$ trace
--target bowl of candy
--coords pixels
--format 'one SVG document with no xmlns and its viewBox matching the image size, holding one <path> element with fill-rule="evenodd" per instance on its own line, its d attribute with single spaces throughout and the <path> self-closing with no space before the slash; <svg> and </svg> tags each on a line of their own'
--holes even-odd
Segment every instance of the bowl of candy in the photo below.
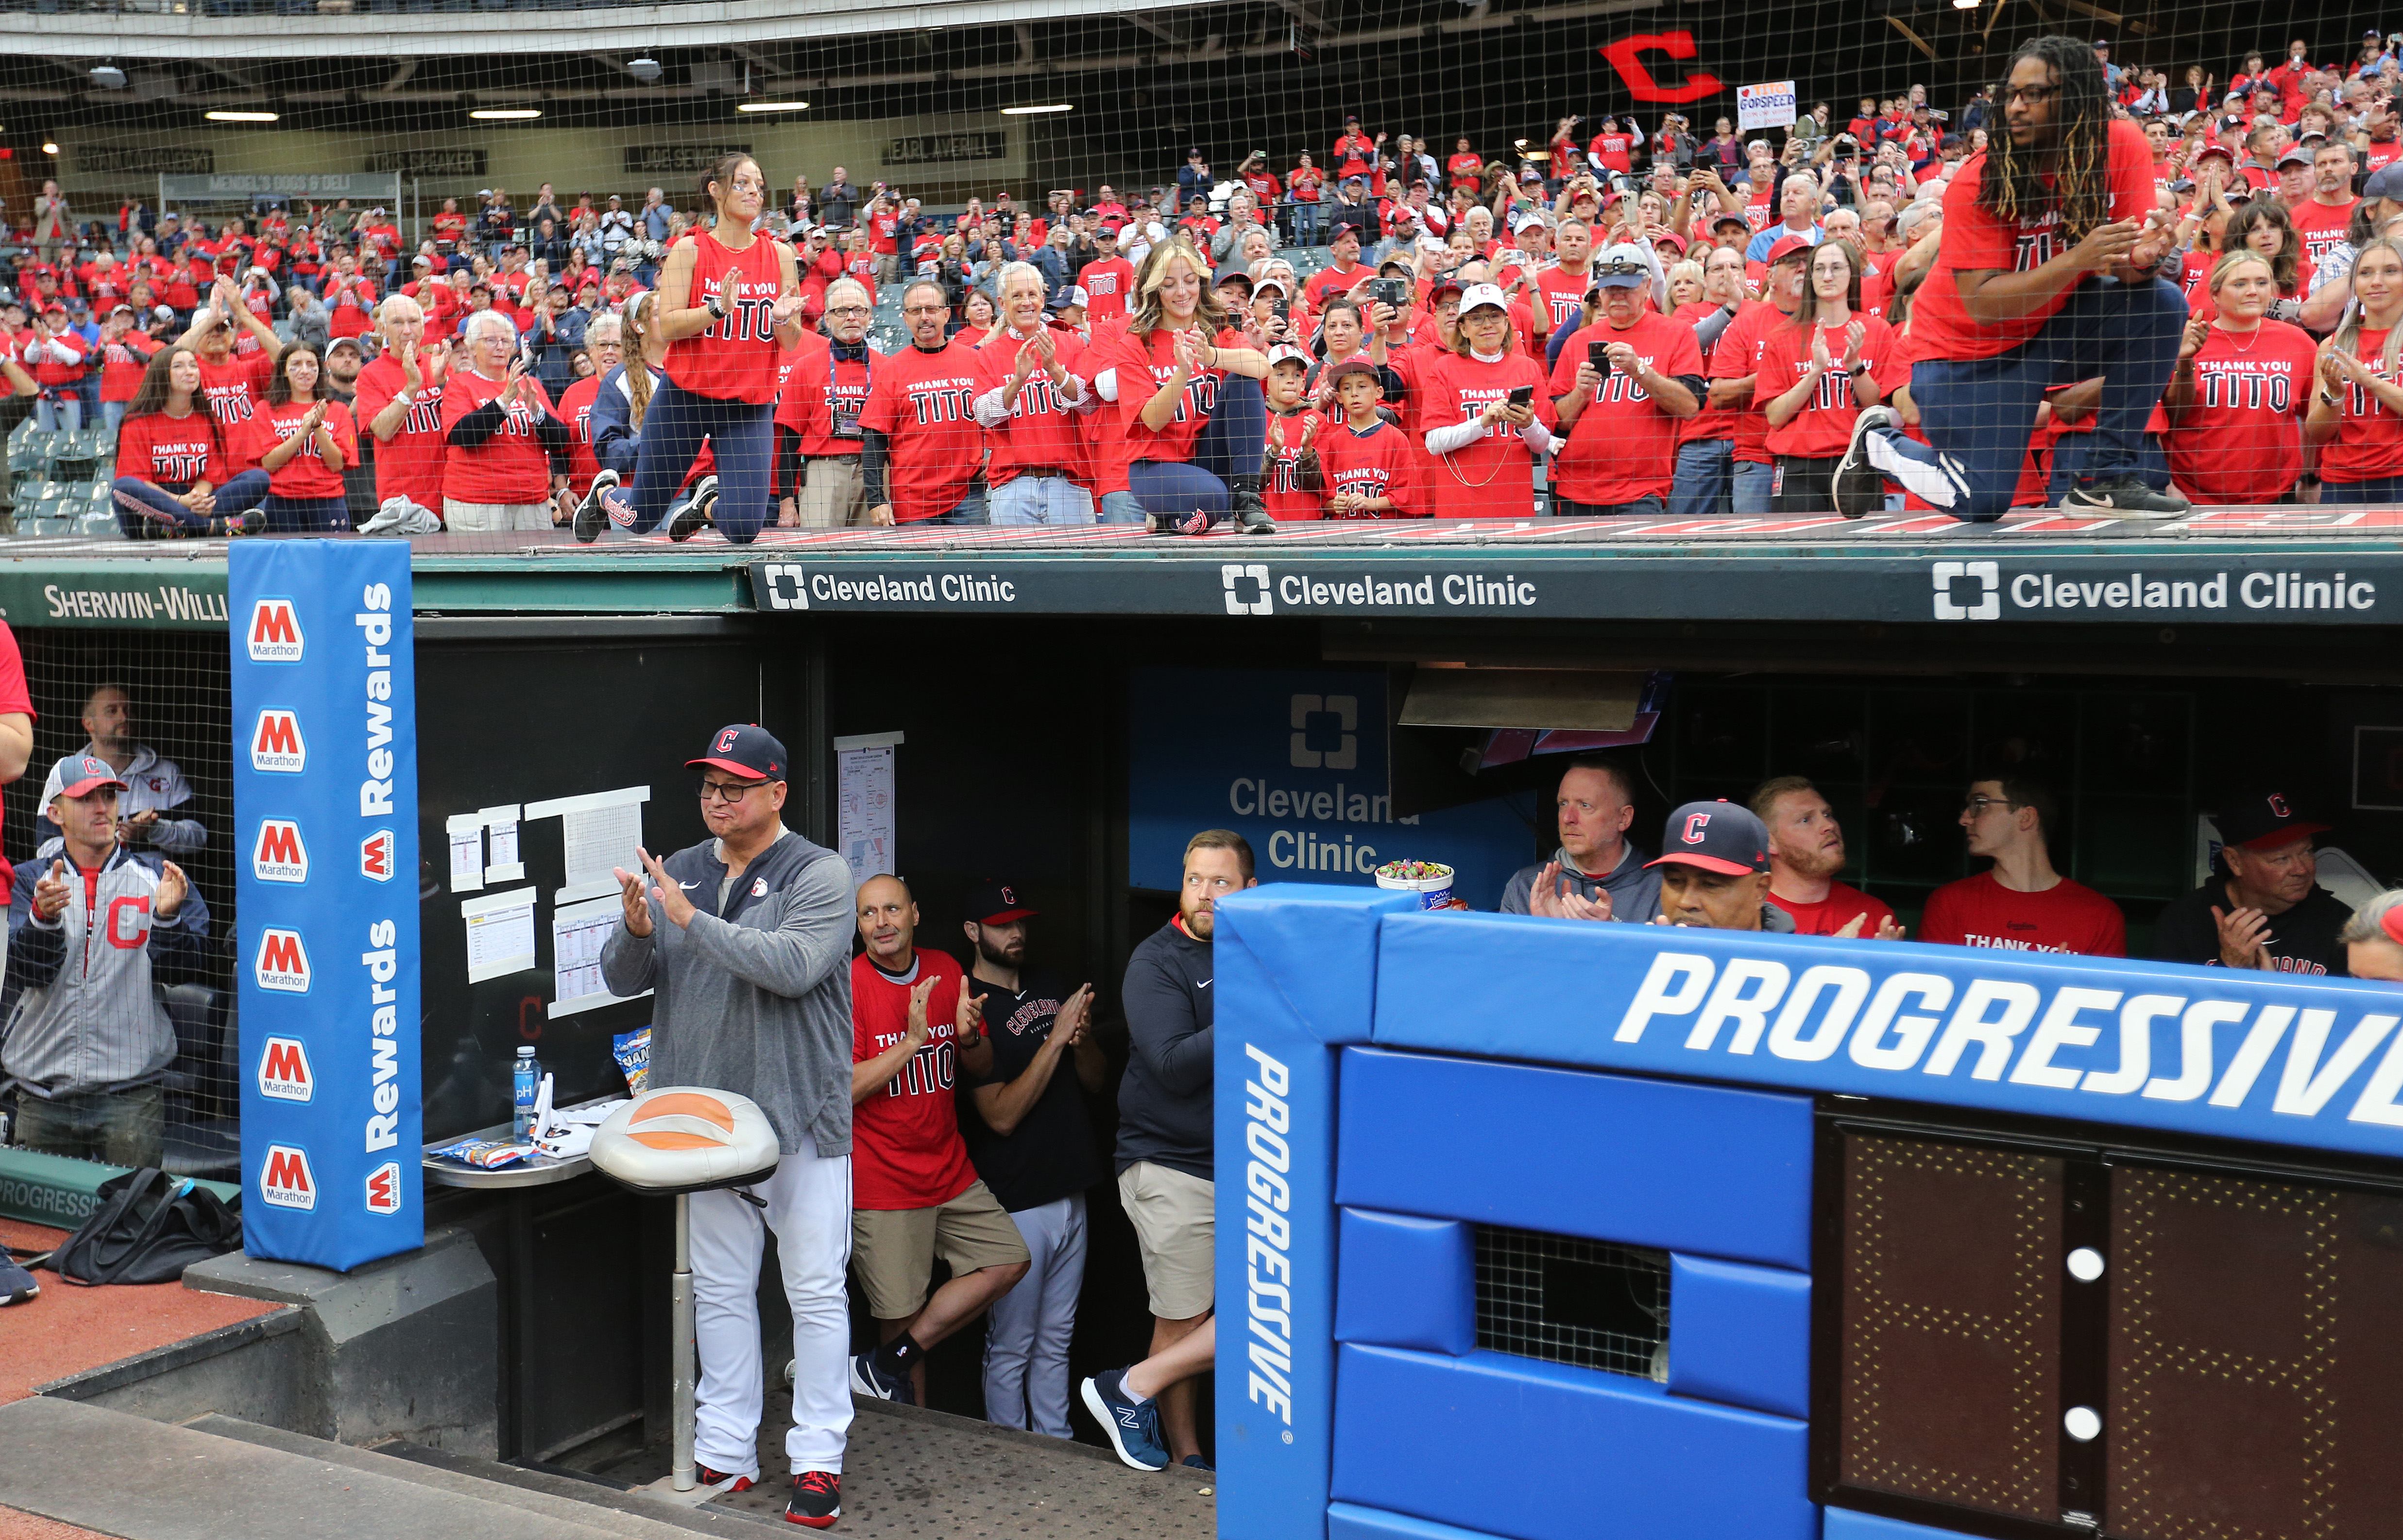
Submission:
<svg viewBox="0 0 2403 1540">
<path fill-rule="evenodd" d="M 1441 909 L 1451 906 L 1454 869 L 1442 863 L 1410 860 L 1395 860 L 1378 867 L 1373 875 L 1381 889 L 1410 892 L 1418 895 L 1420 909 Z"/>
</svg>

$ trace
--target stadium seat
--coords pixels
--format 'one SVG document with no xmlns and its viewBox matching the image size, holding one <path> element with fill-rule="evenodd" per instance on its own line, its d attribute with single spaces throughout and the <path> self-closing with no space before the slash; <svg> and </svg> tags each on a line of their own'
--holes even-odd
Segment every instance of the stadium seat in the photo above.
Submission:
<svg viewBox="0 0 2403 1540">
<path fill-rule="evenodd" d="M 74 520 L 74 531 L 78 534 L 94 537 L 115 537 L 122 534 L 114 513 L 106 510 L 96 510 L 83 513 Z"/>
</svg>

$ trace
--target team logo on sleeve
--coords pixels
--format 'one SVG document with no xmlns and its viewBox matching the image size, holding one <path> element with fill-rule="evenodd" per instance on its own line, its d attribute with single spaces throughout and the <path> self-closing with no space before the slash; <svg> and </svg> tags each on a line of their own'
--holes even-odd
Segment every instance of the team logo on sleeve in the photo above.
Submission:
<svg viewBox="0 0 2403 1540">
<path fill-rule="evenodd" d="M 306 746 L 296 712 L 271 708 L 260 712 L 253 736 L 249 757 L 255 771 L 270 773 L 299 773 L 305 769 Z"/>
<path fill-rule="evenodd" d="M 402 1192 L 399 1165 L 396 1162 L 387 1161 L 371 1172 L 366 1179 L 365 1191 L 366 1206 L 370 1213 L 389 1215 L 400 1211 Z"/>
<path fill-rule="evenodd" d="M 313 1097 L 313 1076 L 303 1044 L 297 1038 L 286 1036 L 270 1036 L 263 1047 L 257 1073 L 257 1085 L 260 1095 L 271 1099 L 308 1103 Z"/>
<path fill-rule="evenodd" d="M 256 601 L 245 641 L 250 660 L 264 663 L 297 663 L 302 660 L 306 641 L 292 600 L 266 597 Z"/>
<path fill-rule="evenodd" d="M 263 931 L 255 962 L 255 979 L 260 989 L 277 992 L 306 993 L 311 984 L 310 965 L 300 935 L 292 929 L 269 928 Z"/>
<path fill-rule="evenodd" d="M 298 824 L 288 820 L 269 819 L 261 821 L 253 852 L 253 872 L 257 881 L 297 884 L 307 881 L 308 857 Z"/>
<path fill-rule="evenodd" d="M 316 1205 L 316 1188 L 306 1151 L 296 1145 L 277 1144 L 269 1145 L 260 1172 L 259 1186 L 261 1199 L 271 1206 L 312 1212 Z"/>
</svg>

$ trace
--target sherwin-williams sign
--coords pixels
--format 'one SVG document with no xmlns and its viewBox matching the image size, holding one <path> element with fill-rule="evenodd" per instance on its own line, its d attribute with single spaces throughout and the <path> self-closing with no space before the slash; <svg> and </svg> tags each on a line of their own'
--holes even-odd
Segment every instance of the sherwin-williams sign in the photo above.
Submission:
<svg viewBox="0 0 2403 1540">
<path fill-rule="evenodd" d="M 276 541 L 238 545 L 229 553 L 232 705 L 251 749 L 234 759 L 235 812 L 245 860 L 237 870 L 243 1090 L 244 1249 L 251 1255 L 341 1269 L 423 1245 L 413 654 L 409 546 L 403 541 Z"/>
</svg>

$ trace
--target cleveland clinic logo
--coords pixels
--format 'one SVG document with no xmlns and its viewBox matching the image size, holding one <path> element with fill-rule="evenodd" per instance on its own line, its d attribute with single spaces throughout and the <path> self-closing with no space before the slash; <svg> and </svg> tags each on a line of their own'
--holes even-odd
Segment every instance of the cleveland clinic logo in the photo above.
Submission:
<svg viewBox="0 0 2403 1540">
<path fill-rule="evenodd" d="M 1222 584 L 1227 613 L 1233 615 L 1269 615 L 1273 613 L 1269 571 L 1265 563 L 1228 563 L 1221 566 Z"/>
<path fill-rule="evenodd" d="M 1998 563 L 1991 561 L 1970 562 L 1936 562 L 1932 569 L 1934 619 L 1941 620 L 1991 620 L 2000 618 L 2001 590 Z"/>
</svg>

